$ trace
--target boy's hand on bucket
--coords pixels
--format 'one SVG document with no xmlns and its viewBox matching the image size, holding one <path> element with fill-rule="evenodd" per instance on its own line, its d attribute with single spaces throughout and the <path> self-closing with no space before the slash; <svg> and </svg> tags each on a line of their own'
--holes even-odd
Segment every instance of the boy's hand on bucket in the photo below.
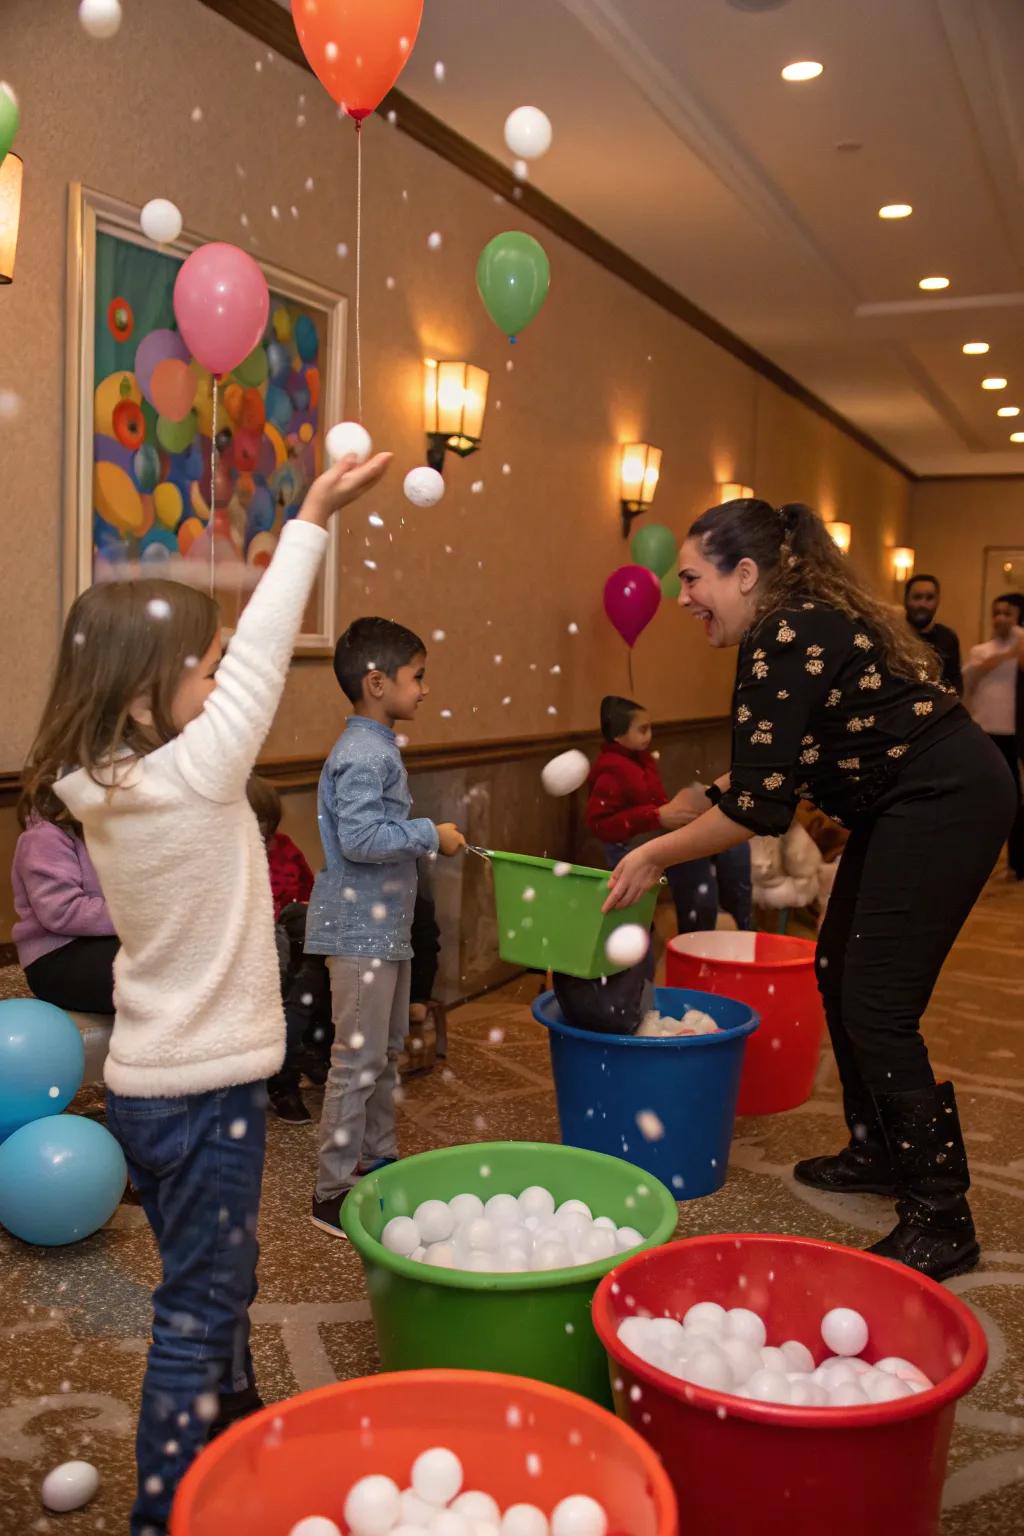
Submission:
<svg viewBox="0 0 1024 1536">
<path fill-rule="evenodd" d="M 437 825 L 439 845 L 439 851 L 443 856 L 451 857 L 463 850 L 466 846 L 466 839 L 453 823 L 443 823 Z"/>
<path fill-rule="evenodd" d="M 627 854 L 612 873 L 609 884 L 609 894 L 602 908 L 603 913 L 631 906 L 660 881 L 664 869 L 653 859 L 646 845 L 638 848 Z"/>
</svg>

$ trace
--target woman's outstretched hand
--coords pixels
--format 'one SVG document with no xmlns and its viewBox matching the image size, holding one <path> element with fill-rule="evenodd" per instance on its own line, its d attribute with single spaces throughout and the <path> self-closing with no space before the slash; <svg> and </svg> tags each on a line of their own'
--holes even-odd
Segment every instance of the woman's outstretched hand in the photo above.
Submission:
<svg viewBox="0 0 1024 1536">
<path fill-rule="evenodd" d="M 623 858 L 610 877 L 609 894 L 602 908 L 603 913 L 631 906 L 662 879 L 663 869 L 650 854 L 647 845 L 641 845 Z"/>
</svg>

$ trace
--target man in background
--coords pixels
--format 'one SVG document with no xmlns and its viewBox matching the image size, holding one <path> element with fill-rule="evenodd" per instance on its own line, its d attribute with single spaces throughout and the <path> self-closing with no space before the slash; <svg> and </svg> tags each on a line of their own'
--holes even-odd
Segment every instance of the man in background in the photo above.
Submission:
<svg viewBox="0 0 1024 1536">
<path fill-rule="evenodd" d="M 1021 787 L 1019 767 L 1021 720 L 1018 707 L 1021 696 L 1021 678 L 1024 671 L 1024 630 L 1020 626 L 1021 609 L 1017 594 L 1004 594 L 994 600 L 992 607 L 992 638 L 972 648 L 964 671 L 965 701 L 975 722 L 984 730 L 1005 758 L 1018 793 L 1018 814 L 1009 839 L 1008 860 L 1010 868 L 1018 880 L 1024 880 L 1024 813 L 1021 809 Z"/>
<path fill-rule="evenodd" d="M 941 681 L 962 694 L 963 688 L 959 639 L 953 630 L 935 620 L 941 592 L 939 580 L 932 575 L 920 574 L 911 577 L 904 587 L 904 603 L 907 620 L 938 655 L 941 665 Z"/>
</svg>

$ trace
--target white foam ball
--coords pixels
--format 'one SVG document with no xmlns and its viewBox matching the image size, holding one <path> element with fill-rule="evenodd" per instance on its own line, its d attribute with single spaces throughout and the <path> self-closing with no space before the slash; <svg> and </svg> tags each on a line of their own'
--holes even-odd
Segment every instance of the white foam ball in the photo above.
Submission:
<svg viewBox="0 0 1024 1536">
<path fill-rule="evenodd" d="M 519 1223 L 521 1214 L 518 1201 L 515 1196 L 507 1193 L 499 1193 L 490 1197 L 484 1207 L 485 1216 L 491 1220 L 500 1228 Z"/>
<path fill-rule="evenodd" d="M 449 1509 L 442 1509 L 437 1511 L 428 1528 L 433 1536 L 474 1536 L 472 1522 L 464 1515 Z"/>
<path fill-rule="evenodd" d="M 900 1357 L 886 1357 L 876 1363 L 874 1368 L 896 1376 L 912 1384 L 925 1388 L 931 1388 L 933 1383 L 922 1370 L 911 1362 Z"/>
<path fill-rule="evenodd" d="M 553 133 L 551 121 L 543 111 L 533 106 L 522 106 L 511 112 L 505 121 L 504 132 L 505 142 L 511 153 L 521 159 L 530 160 L 542 157 L 550 149 Z"/>
<path fill-rule="evenodd" d="M 616 1224 L 610 1217 L 602 1215 L 594 1218 L 594 1226 L 597 1228 L 606 1228 L 614 1232 L 616 1229 Z"/>
<path fill-rule="evenodd" d="M 570 1212 L 560 1220 L 556 1220 L 556 1230 L 573 1246 L 578 1245 L 586 1234 L 593 1230 L 592 1223 L 587 1217 L 578 1212 Z"/>
<path fill-rule="evenodd" d="M 420 1497 L 411 1487 L 402 1492 L 400 1499 L 400 1520 L 403 1525 L 426 1528 L 436 1513 L 436 1508 Z"/>
<path fill-rule="evenodd" d="M 746 1308 L 737 1307 L 730 1309 L 727 1313 L 724 1329 L 726 1336 L 742 1339 L 758 1350 L 764 1347 L 767 1335 L 765 1325 L 759 1315 Z"/>
<path fill-rule="evenodd" d="M 913 1395 L 913 1390 L 910 1383 L 889 1373 L 874 1370 L 859 1378 L 858 1383 L 870 1402 L 876 1403 L 892 1401 Z"/>
<path fill-rule="evenodd" d="M 643 1351 L 654 1342 L 652 1327 L 654 1320 L 649 1318 L 635 1317 L 628 1317 L 619 1324 L 617 1334 L 618 1340 L 634 1353 L 643 1357 Z"/>
<path fill-rule="evenodd" d="M 500 1508 L 496 1500 L 488 1493 L 478 1490 L 468 1490 L 459 1494 L 450 1506 L 453 1510 L 473 1522 L 486 1522 L 498 1524 L 501 1518 Z"/>
<path fill-rule="evenodd" d="M 470 1219 L 460 1230 L 458 1234 L 459 1241 L 469 1252 L 476 1251 L 493 1250 L 497 1243 L 497 1227 L 488 1217 L 482 1215 Z"/>
<path fill-rule="evenodd" d="M 437 1507 L 449 1504 L 461 1490 L 463 1479 L 463 1468 L 460 1460 L 449 1448 L 437 1447 L 423 1452 L 413 1463 L 411 1481 L 414 1492 L 427 1503 Z"/>
<path fill-rule="evenodd" d="M 614 1231 L 594 1226 L 583 1234 L 580 1244 L 580 1252 L 586 1262 L 602 1261 L 617 1255 L 617 1245 Z"/>
<path fill-rule="evenodd" d="M 421 1262 L 425 1259 L 426 1252 L 426 1248 L 423 1244 L 419 1244 L 409 1257 L 414 1261 Z"/>
<path fill-rule="evenodd" d="M 745 1384 L 745 1394 L 755 1400 L 768 1402 L 787 1403 L 792 1399 L 790 1385 L 783 1373 L 761 1369 L 753 1374 Z"/>
<path fill-rule="evenodd" d="M 518 1196 L 518 1203 L 525 1218 L 544 1218 L 552 1216 L 555 1212 L 556 1204 L 553 1194 L 543 1186 L 529 1186 Z"/>
<path fill-rule="evenodd" d="M 829 1391 L 843 1383 L 856 1381 L 857 1373 L 851 1363 L 844 1359 L 831 1359 L 822 1363 L 813 1373 L 813 1379 Z"/>
<path fill-rule="evenodd" d="M 569 1245 L 563 1241 L 552 1239 L 547 1239 L 538 1242 L 534 1249 L 531 1262 L 531 1269 L 535 1271 L 546 1271 L 569 1267 L 572 1265 L 572 1254 Z"/>
<path fill-rule="evenodd" d="M 497 1273 L 502 1270 L 503 1265 L 496 1251 L 492 1249 L 478 1249 L 468 1253 L 460 1267 L 472 1272 L 483 1273 Z"/>
<path fill-rule="evenodd" d="M 420 1235 L 414 1220 L 406 1216 L 397 1216 L 390 1219 L 384 1228 L 380 1239 L 383 1246 L 391 1252 L 404 1256 L 410 1256 L 420 1244 Z"/>
<path fill-rule="evenodd" d="M 681 1347 L 684 1339 L 684 1333 L 681 1323 L 673 1318 L 662 1317 L 646 1320 L 648 1336 L 660 1347 L 668 1349 L 677 1349 Z"/>
<path fill-rule="evenodd" d="M 353 1536 L 385 1536 L 397 1522 L 400 1510 L 400 1491 L 391 1478 L 376 1474 L 359 1479 L 351 1488 L 345 1500 L 343 1511 L 345 1522 Z"/>
<path fill-rule="evenodd" d="M 630 1226 L 621 1226 L 616 1233 L 616 1244 L 618 1251 L 622 1253 L 641 1245 L 645 1240 L 642 1234 L 636 1229 Z"/>
<path fill-rule="evenodd" d="M 717 1342 L 721 1352 L 731 1365 L 736 1383 L 741 1386 L 762 1367 L 760 1352 L 744 1339 L 718 1335 Z"/>
<path fill-rule="evenodd" d="M 148 239 L 157 244 L 167 244 L 176 241 L 182 232 L 183 220 L 180 211 L 174 203 L 164 198 L 155 198 L 148 201 L 141 210 L 140 219 L 141 229 Z"/>
<path fill-rule="evenodd" d="M 625 968 L 639 964 L 647 954 L 650 941 L 648 930 L 639 924 L 633 923 L 625 923 L 614 929 L 608 937 L 605 946 L 605 956 L 612 965 Z"/>
<path fill-rule="evenodd" d="M 429 1266 L 445 1268 L 454 1268 L 456 1264 L 456 1254 L 454 1245 L 446 1241 L 440 1241 L 429 1246 L 426 1251 L 424 1262 Z"/>
<path fill-rule="evenodd" d="M 122 12 L 120 0 L 81 0 L 78 12 L 79 21 L 84 31 L 95 40 L 106 40 L 117 34 L 122 21 Z"/>
<path fill-rule="evenodd" d="M 431 507 L 440 502 L 445 493 L 445 483 L 441 474 L 433 468 L 426 466 L 419 466 L 408 472 L 403 483 L 403 492 L 408 501 L 418 507 Z"/>
<path fill-rule="evenodd" d="M 843 1381 L 828 1389 L 829 1402 L 832 1407 L 843 1407 L 862 1406 L 871 1401 L 856 1381 Z"/>
<path fill-rule="evenodd" d="M 391 1530 L 388 1536 L 422 1536 L 422 1532 L 433 1519 L 437 1512 L 427 1507 L 429 1511 L 428 1519 L 420 1524 L 414 1524 L 401 1522 Z"/>
<path fill-rule="evenodd" d="M 100 1478 L 96 1467 L 84 1460 L 72 1460 L 57 1466 L 46 1475 L 41 1486 L 41 1499 L 46 1508 L 55 1512 L 68 1512 L 80 1508 L 92 1499 L 98 1490 Z"/>
<path fill-rule="evenodd" d="M 454 1229 L 455 1219 L 451 1210 L 446 1202 L 436 1199 L 429 1199 L 420 1203 L 414 1211 L 413 1218 L 423 1242 L 429 1244 L 441 1242 L 450 1237 Z"/>
<path fill-rule="evenodd" d="M 722 1331 L 726 1316 L 725 1309 L 717 1303 L 706 1301 L 696 1303 L 688 1309 L 683 1318 L 684 1327 L 706 1332 L 711 1331 L 716 1333 Z"/>
<path fill-rule="evenodd" d="M 821 1321 L 821 1335 L 826 1345 L 834 1354 L 842 1356 L 858 1356 L 868 1342 L 868 1325 L 860 1313 L 850 1308 L 838 1307 L 827 1312 Z"/>
<path fill-rule="evenodd" d="M 509 1245 L 499 1251 L 498 1258 L 500 1269 L 506 1273 L 523 1273 L 529 1271 L 531 1266 L 531 1258 L 529 1250 L 525 1246 L 517 1245 Z"/>
<path fill-rule="evenodd" d="M 473 1528 L 474 1536 L 500 1536 L 499 1525 L 497 1522 L 476 1520 L 472 1522 Z"/>
<path fill-rule="evenodd" d="M 504 1513 L 500 1527 L 501 1536 L 549 1536 L 549 1526 L 548 1519 L 540 1509 L 530 1504 L 521 1503 L 510 1506 Z"/>
<path fill-rule="evenodd" d="M 517 1220 L 516 1222 L 497 1226 L 497 1246 L 499 1250 L 509 1247 L 532 1247 L 533 1241 L 533 1235 Z"/>
<path fill-rule="evenodd" d="M 828 1397 L 824 1389 L 805 1375 L 794 1372 L 794 1377 L 790 1381 L 790 1404 L 799 1407 L 822 1407 L 827 1405 Z"/>
<path fill-rule="evenodd" d="M 780 1348 L 771 1346 L 764 1346 L 760 1352 L 762 1368 L 768 1370 L 786 1375 L 790 1369 L 787 1357 Z"/>
<path fill-rule="evenodd" d="M 718 1350 L 710 1346 L 710 1339 L 707 1347 L 695 1351 L 686 1359 L 682 1377 L 692 1383 L 711 1390 L 729 1392 L 733 1390 L 734 1380 L 732 1368 L 726 1357 Z"/>
<path fill-rule="evenodd" d="M 456 1222 L 461 1223 L 483 1215 L 484 1206 L 483 1202 L 477 1194 L 467 1192 L 458 1194 L 448 1201 L 449 1208 Z"/>
<path fill-rule="evenodd" d="M 608 1525 L 607 1516 L 602 1506 L 594 1499 L 586 1495 L 573 1495 L 563 1499 L 555 1506 L 551 1516 L 551 1536 L 605 1536 Z"/>
<path fill-rule="evenodd" d="M 358 464 L 365 463 L 372 452 L 372 441 L 369 434 L 361 424 L 349 420 L 332 426 L 326 434 L 325 447 L 328 458 L 335 463 L 348 456 L 353 456 Z"/>
<path fill-rule="evenodd" d="M 562 753 L 547 762 L 541 772 L 541 780 L 544 790 L 553 797 L 562 797 L 572 794 L 586 783 L 590 773 L 590 763 L 585 754 L 576 748 Z"/>
<path fill-rule="evenodd" d="M 809 1349 L 797 1340 L 787 1340 L 779 1347 L 787 1362 L 787 1371 L 792 1372 L 811 1373 L 815 1368 L 814 1358 Z"/>
<path fill-rule="evenodd" d="M 583 1215 L 588 1221 L 593 1221 L 591 1207 L 579 1199 L 568 1199 L 558 1206 L 555 1213 L 555 1223 L 561 1225 L 564 1219 L 573 1214 Z"/>
<path fill-rule="evenodd" d="M 291 1529 L 287 1536 L 342 1536 L 340 1529 L 334 1521 L 324 1516 L 314 1515 L 299 1520 Z M 401 1531 L 402 1527 L 396 1527 L 395 1536 Z"/>
</svg>

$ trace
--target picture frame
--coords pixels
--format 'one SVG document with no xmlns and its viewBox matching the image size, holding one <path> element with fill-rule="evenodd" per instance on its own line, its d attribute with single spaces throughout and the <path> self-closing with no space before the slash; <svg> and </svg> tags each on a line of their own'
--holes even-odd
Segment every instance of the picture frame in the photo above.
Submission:
<svg viewBox="0 0 1024 1536">
<path fill-rule="evenodd" d="M 140 231 L 140 208 L 77 182 L 69 186 L 66 301 L 65 468 L 62 579 L 63 613 L 94 580 L 136 575 L 171 576 L 215 591 L 228 633 L 270 558 L 283 524 L 296 512 L 306 486 L 323 464 L 325 431 L 344 415 L 348 298 L 267 262 L 258 261 L 271 293 L 270 316 L 262 347 L 287 373 L 248 374 L 249 388 L 232 376 L 218 388 L 216 484 L 210 454 L 212 383 L 174 332 L 170 300 L 176 270 L 205 237 L 187 230 L 174 243 L 157 247 Z M 340 534 L 335 520 L 325 561 L 295 646 L 297 655 L 330 656 L 336 633 Z M 183 359 L 164 371 L 166 383 L 189 388 L 187 368 L 199 379 L 190 417 L 179 423 L 159 411 L 154 377 L 133 350 L 152 337 L 147 357 L 160 352 L 159 332 Z M 132 303 L 106 294 L 113 271 L 134 273 L 136 288 L 144 295 L 138 328 Z M 142 310 L 157 312 L 160 324 L 146 330 Z M 214 502 L 212 551 L 209 530 L 209 501 Z M 294 334 L 306 339 L 306 366 Z M 228 406 L 249 414 L 231 418 Z"/>
</svg>

